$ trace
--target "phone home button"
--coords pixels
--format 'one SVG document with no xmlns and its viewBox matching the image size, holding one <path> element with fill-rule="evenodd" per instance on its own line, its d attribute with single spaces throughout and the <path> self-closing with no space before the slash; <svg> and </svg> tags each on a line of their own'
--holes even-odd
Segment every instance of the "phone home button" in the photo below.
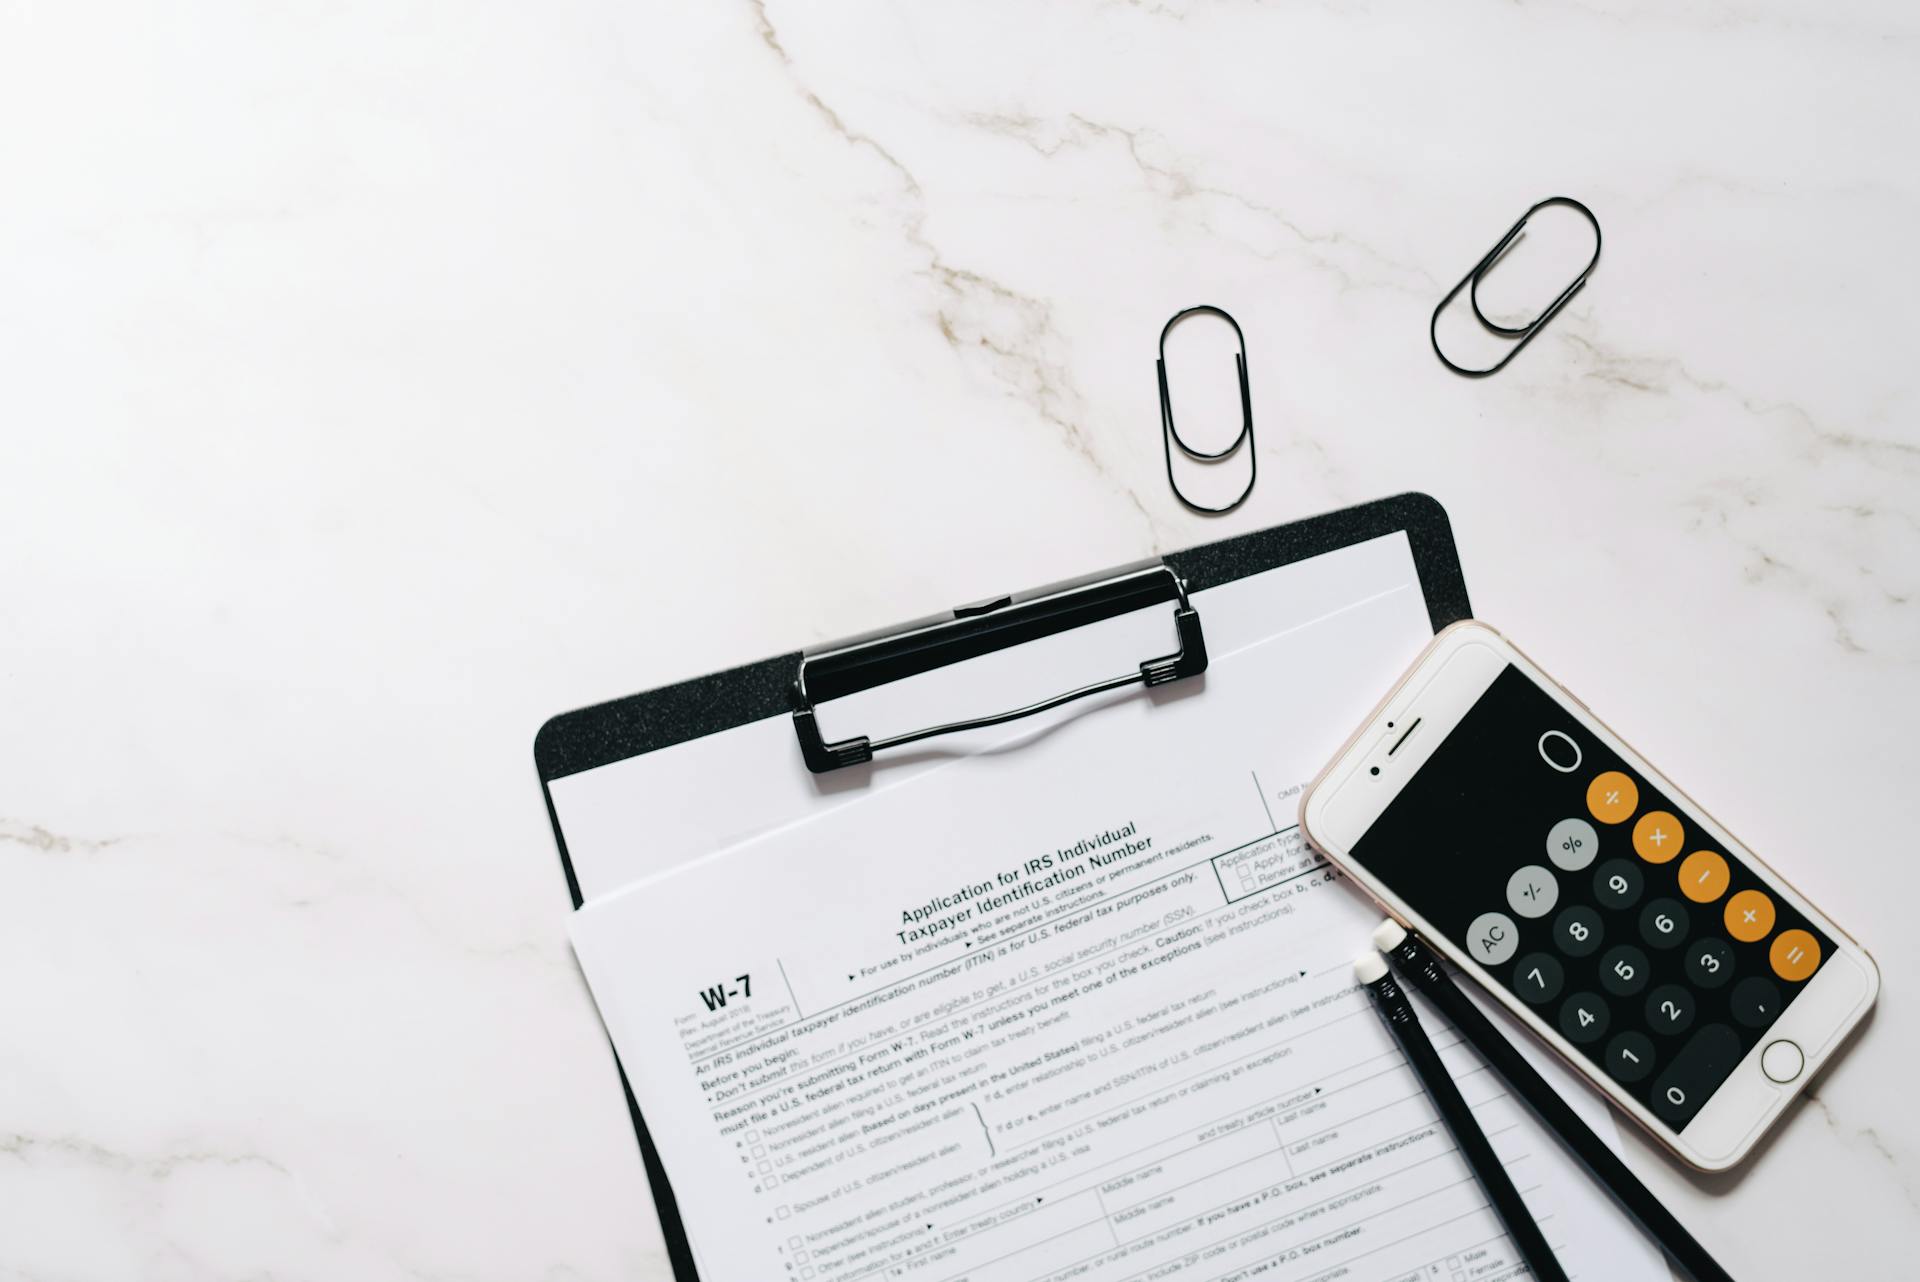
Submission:
<svg viewBox="0 0 1920 1282">
<path fill-rule="evenodd" d="M 1772 1042 L 1763 1049 L 1760 1062 L 1763 1073 L 1772 1081 L 1781 1084 L 1790 1083 L 1799 1077 L 1804 1067 L 1804 1054 L 1795 1042 L 1783 1039 Z"/>
</svg>

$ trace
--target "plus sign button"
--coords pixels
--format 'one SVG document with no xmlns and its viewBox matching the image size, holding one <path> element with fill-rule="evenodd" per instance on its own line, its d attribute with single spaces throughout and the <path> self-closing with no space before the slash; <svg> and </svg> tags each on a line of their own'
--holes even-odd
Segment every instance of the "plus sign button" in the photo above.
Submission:
<svg viewBox="0 0 1920 1282">
<path fill-rule="evenodd" d="M 1665 864 L 1681 854 L 1685 836 L 1684 828 L 1677 817 L 1668 812 L 1655 810 L 1642 815 L 1632 829 L 1632 843 L 1636 852 L 1645 861 L 1655 864 Z"/>
</svg>

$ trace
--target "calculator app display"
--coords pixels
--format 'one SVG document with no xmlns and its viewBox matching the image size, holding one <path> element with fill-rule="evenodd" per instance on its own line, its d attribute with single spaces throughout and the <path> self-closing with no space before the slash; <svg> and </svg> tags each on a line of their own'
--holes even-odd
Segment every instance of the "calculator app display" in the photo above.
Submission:
<svg viewBox="0 0 1920 1282">
<path fill-rule="evenodd" d="M 1520 670 L 1509 664 L 1354 847 L 1354 857 L 1673 1130 L 1683 1129 L 1833 951 L 1833 942 L 1709 836 L 1702 825 L 1619 758 Z"/>
</svg>

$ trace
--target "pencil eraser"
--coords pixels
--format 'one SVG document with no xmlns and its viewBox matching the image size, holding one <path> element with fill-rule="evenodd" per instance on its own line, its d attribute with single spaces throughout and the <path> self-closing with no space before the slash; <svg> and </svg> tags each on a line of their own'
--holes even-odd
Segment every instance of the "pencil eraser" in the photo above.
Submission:
<svg viewBox="0 0 1920 1282">
<path fill-rule="evenodd" d="M 1368 951 L 1355 959 L 1355 973 L 1361 984 L 1373 984 L 1388 975 L 1388 965 L 1378 951 Z"/>
<path fill-rule="evenodd" d="M 1372 941 L 1377 950 L 1384 952 L 1390 952 L 1399 947 L 1406 938 L 1408 933 L 1405 928 L 1390 918 L 1383 921 L 1373 932 Z"/>
</svg>

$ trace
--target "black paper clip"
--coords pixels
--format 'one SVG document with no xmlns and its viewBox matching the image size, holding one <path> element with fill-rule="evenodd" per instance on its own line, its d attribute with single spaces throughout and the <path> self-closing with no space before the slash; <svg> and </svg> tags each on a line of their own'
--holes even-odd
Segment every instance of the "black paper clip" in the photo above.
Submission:
<svg viewBox="0 0 1920 1282">
<path fill-rule="evenodd" d="M 1541 201 L 1530 207 L 1493 247 L 1435 308 L 1430 321 L 1430 340 L 1437 357 L 1452 371 L 1468 377 L 1483 377 L 1497 372 L 1513 359 L 1586 282 L 1601 253 L 1601 228 L 1592 211 L 1582 203 L 1570 197 L 1556 196 Z M 1497 260 L 1514 242 L 1535 212 L 1552 205 L 1565 205 L 1578 211 L 1592 225 L 1595 235 L 1595 246 L 1592 257 L 1578 275 L 1542 313 L 1528 325 L 1518 328 L 1502 326 L 1486 317 L 1477 300 L 1478 285 Z M 1470 369 L 1452 362 L 1441 349 L 1437 336 L 1438 317 L 1463 289 L 1468 289 L 1471 310 L 1483 327 L 1496 334 L 1519 339 L 1501 360 L 1486 369 Z"/>
<path fill-rule="evenodd" d="M 1257 452 L 1254 448 L 1254 436 L 1244 334 L 1234 318 L 1222 308 L 1210 305 L 1198 305 L 1178 312 L 1166 323 L 1161 334 L 1157 364 L 1165 459 L 1169 484 L 1179 501 L 1190 510 L 1203 514 L 1222 514 L 1233 511 L 1247 499 L 1257 478 Z M 1242 431 L 1224 449 L 1213 453 L 1196 450 L 1181 437 L 1174 422 L 1165 359 L 1165 344 L 1172 329 L 1184 319 L 1203 313 L 1219 316 L 1232 327 L 1240 344 L 1236 359 L 1243 419 Z M 1249 448 L 1249 480 L 1240 495 L 1224 506 L 1210 507 L 1193 502 L 1181 490 L 1174 476 L 1171 454 L 1175 444 L 1191 460 L 1205 464 L 1221 462 L 1238 452 L 1243 443 Z"/>
</svg>

